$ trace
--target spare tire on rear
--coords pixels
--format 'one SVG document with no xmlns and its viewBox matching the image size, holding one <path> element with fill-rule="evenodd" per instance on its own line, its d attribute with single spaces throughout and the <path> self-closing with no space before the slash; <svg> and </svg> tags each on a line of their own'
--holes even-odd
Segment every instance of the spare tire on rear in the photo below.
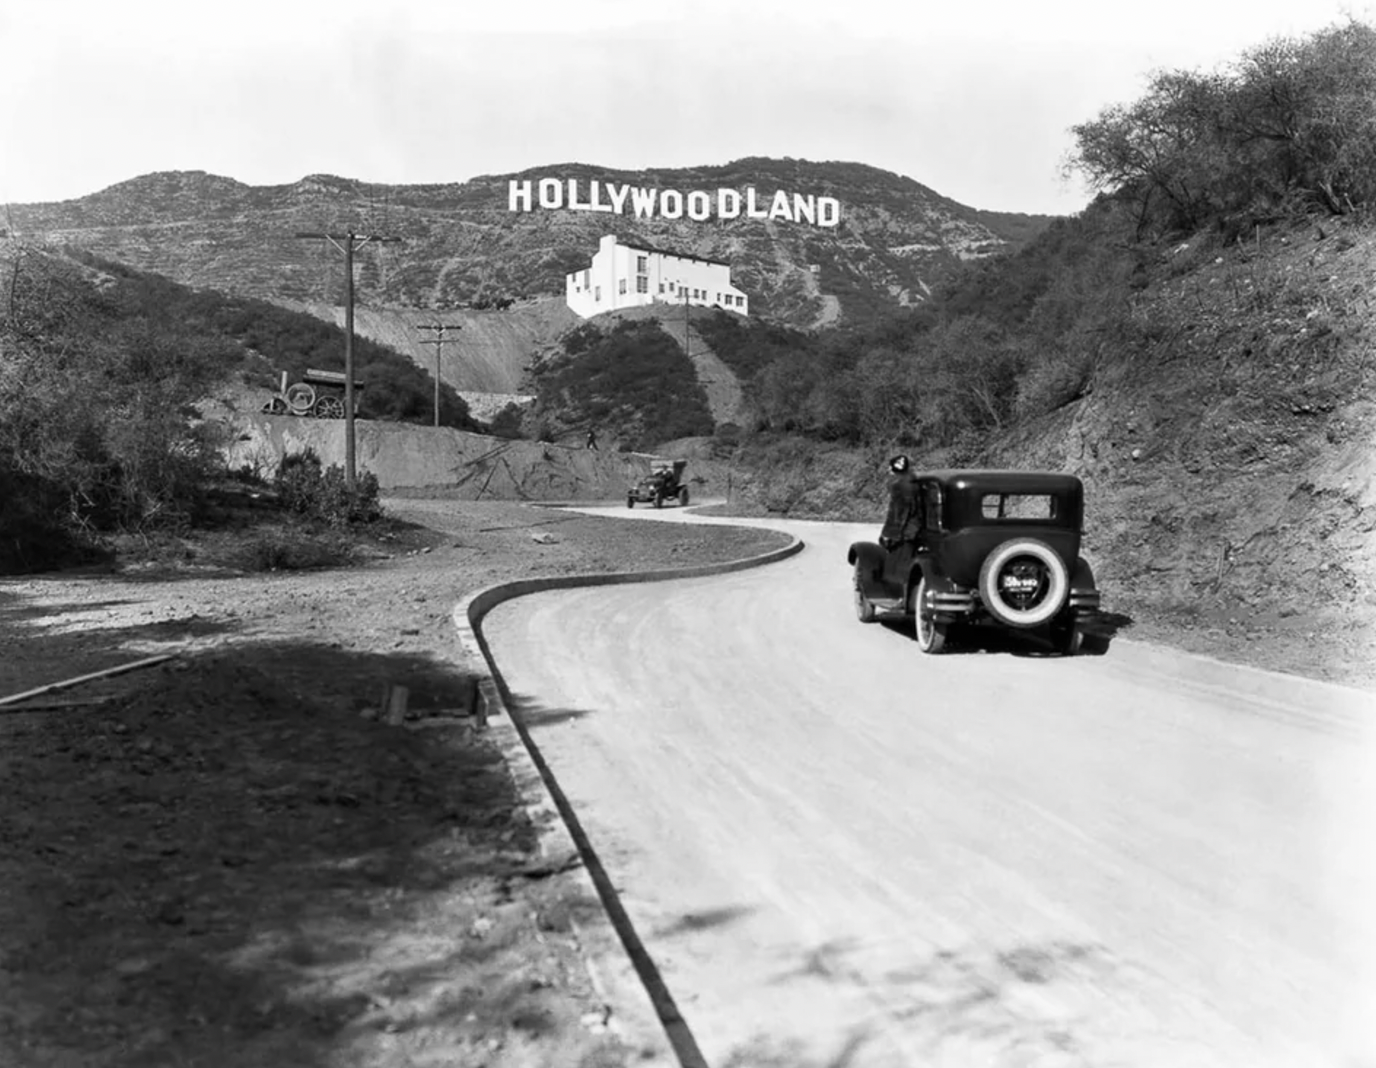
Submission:
<svg viewBox="0 0 1376 1068">
<path fill-rule="evenodd" d="M 1069 577 L 1065 564 L 1049 545 L 1034 538 L 1016 538 L 1000 545 L 987 556 L 980 570 L 978 590 L 986 609 L 1000 622 L 1013 627 L 1034 627 L 1047 623 L 1063 609 L 1069 593 Z"/>
</svg>

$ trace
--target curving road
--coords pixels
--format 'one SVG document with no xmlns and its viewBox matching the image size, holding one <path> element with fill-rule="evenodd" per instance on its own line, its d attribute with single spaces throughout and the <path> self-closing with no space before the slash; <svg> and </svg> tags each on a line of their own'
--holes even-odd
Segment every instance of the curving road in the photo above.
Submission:
<svg viewBox="0 0 1376 1068">
<path fill-rule="evenodd" d="M 771 567 L 716 578 L 537 594 L 498 606 L 483 624 L 497 661 L 535 740 L 572 802 L 711 1066 L 1121 1066 L 1291 1068 L 1376 1065 L 1376 698 L 1372 694 L 1228 665 L 1119 639 L 1106 657 L 1060 659 L 1018 647 L 923 658 L 906 631 L 854 620 L 844 546 L 873 527 L 770 521 L 805 538 L 805 552 Z M 635 511 L 634 520 L 680 521 L 692 515 Z"/>
</svg>

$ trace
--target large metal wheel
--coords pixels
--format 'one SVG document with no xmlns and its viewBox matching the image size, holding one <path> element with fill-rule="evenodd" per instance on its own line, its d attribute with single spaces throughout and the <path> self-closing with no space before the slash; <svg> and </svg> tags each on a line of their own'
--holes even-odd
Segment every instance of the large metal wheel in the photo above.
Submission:
<svg viewBox="0 0 1376 1068">
<path fill-rule="evenodd" d="M 314 405 L 313 412 L 316 417 L 328 419 L 342 419 L 345 413 L 343 400 L 338 397 L 331 395 L 320 395 Z"/>
<path fill-rule="evenodd" d="M 279 415 L 286 414 L 288 410 L 286 400 L 279 396 L 275 396 L 262 406 L 262 412 L 266 414 Z"/>
<path fill-rule="evenodd" d="M 923 606 L 926 589 L 925 577 L 914 590 L 911 608 L 914 621 L 917 644 L 923 653 L 935 655 L 944 651 L 949 623 L 924 617 Z"/>
<path fill-rule="evenodd" d="M 678 500 L 680 507 L 687 507 L 689 503 L 689 491 L 687 487 L 681 487 L 678 492 Z"/>
<path fill-rule="evenodd" d="M 306 383 L 295 383 L 288 388 L 285 395 L 286 402 L 292 413 L 301 416 L 309 414 L 313 409 L 317 399 L 314 387 Z"/>
</svg>

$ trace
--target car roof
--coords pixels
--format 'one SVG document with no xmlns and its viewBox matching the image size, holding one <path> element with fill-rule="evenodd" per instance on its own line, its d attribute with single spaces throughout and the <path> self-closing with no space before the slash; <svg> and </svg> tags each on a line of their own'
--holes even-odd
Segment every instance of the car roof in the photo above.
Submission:
<svg viewBox="0 0 1376 1068">
<path fill-rule="evenodd" d="M 938 481 L 951 488 L 986 488 L 992 491 L 1040 493 L 1054 493 L 1083 488 L 1081 481 L 1077 476 L 1061 472 L 1002 469 L 937 469 L 914 472 L 914 478 Z"/>
</svg>

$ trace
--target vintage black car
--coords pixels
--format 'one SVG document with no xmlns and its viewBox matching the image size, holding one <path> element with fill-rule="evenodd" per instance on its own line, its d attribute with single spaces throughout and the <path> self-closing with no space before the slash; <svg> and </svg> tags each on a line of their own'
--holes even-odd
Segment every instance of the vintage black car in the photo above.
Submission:
<svg viewBox="0 0 1376 1068">
<path fill-rule="evenodd" d="M 1084 498 L 1082 481 L 1072 475 L 1044 472 L 984 470 L 939 470 L 911 473 L 909 494 L 915 505 L 901 537 L 851 544 L 847 561 L 854 566 L 855 606 L 860 621 L 871 622 L 888 613 L 914 620 L 918 646 L 926 653 L 942 652 L 952 624 L 982 623 L 1042 633 L 1060 653 L 1104 652 L 1108 639 L 1094 627 L 1101 601 L 1090 566 L 1080 555 Z"/>
<path fill-rule="evenodd" d="M 676 500 L 681 508 L 689 504 L 689 489 L 682 479 L 687 463 L 684 459 L 670 461 L 657 461 L 649 474 L 628 488 L 627 507 L 632 509 L 636 503 L 651 503 L 659 509 L 665 501 Z"/>
</svg>

